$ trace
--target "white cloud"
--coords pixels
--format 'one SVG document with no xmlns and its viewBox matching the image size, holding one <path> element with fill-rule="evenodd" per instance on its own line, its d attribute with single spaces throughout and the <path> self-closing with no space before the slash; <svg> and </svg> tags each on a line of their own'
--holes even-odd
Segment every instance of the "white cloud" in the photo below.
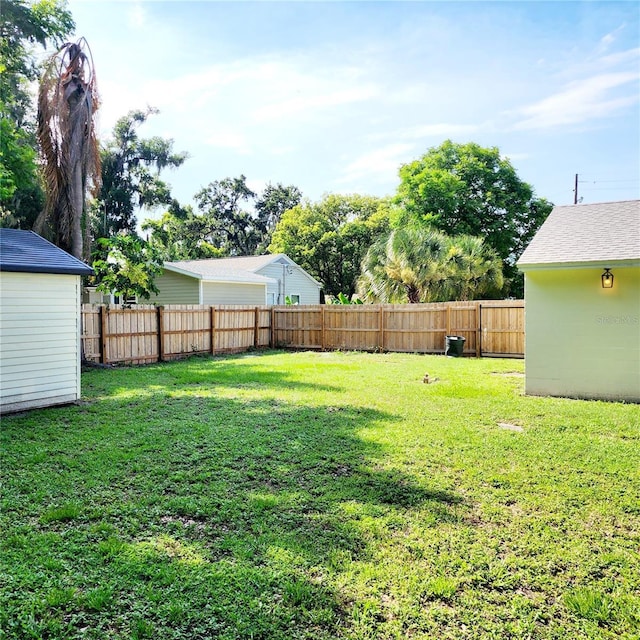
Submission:
<svg viewBox="0 0 640 640">
<path fill-rule="evenodd" d="M 485 131 L 492 126 L 488 123 L 474 124 L 435 123 L 437 124 L 417 124 L 413 126 L 400 129 L 393 129 L 369 135 L 367 139 L 373 142 L 377 141 L 390 140 L 414 141 L 419 142 L 426 138 L 435 138 L 439 141 L 449 138 L 455 138 L 474 134 L 480 131 Z"/>
<path fill-rule="evenodd" d="M 249 142 L 244 134 L 228 130 L 219 129 L 206 138 L 206 143 L 211 146 L 235 151 L 237 153 L 244 155 L 251 153 L 251 148 Z"/>
<path fill-rule="evenodd" d="M 627 24 L 622 24 L 617 28 L 610 32 L 606 34 L 601 39 L 599 43 L 599 47 L 601 51 L 607 50 L 617 39 L 619 35 L 625 28 Z"/>
<path fill-rule="evenodd" d="M 268 104 L 255 110 L 253 114 L 256 119 L 261 121 L 312 113 L 327 108 L 371 99 L 378 95 L 378 89 L 373 85 L 364 85 L 360 87 L 331 87 L 330 83 L 320 82 L 313 90 L 304 95 L 291 96 L 284 100 Z"/>
<path fill-rule="evenodd" d="M 324 68 L 321 72 L 316 71 L 319 65 L 312 60 L 301 59 L 287 60 L 280 58 L 246 58 L 231 63 L 211 65 L 199 71 L 170 79 L 147 83 L 144 93 L 158 96 L 158 102 L 177 108 L 187 108 L 191 111 L 228 105 L 233 105 L 234 114 L 243 113 L 256 122 L 283 119 L 301 115 L 310 116 L 327 108 L 371 99 L 379 94 L 379 88 L 372 83 L 362 82 L 358 71 L 347 67 Z"/>
<path fill-rule="evenodd" d="M 623 108 L 639 101 L 638 90 L 621 96 L 611 96 L 612 91 L 638 81 L 637 72 L 619 72 L 599 75 L 571 83 L 563 90 L 536 103 L 518 110 L 524 117 L 512 127 L 517 130 L 545 129 L 568 125 L 573 125 L 612 115 Z"/>
<path fill-rule="evenodd" d="M 146 11 L 145 10 L 140 2 L 135 2 L 126 12 L 127 25 L 131 28 L 138 29 L 146 25 L 147 19 Z"/>
<path fill-rule="evenodd" d="M 401 134 L 403 138 L 418 138 L 429 137 L 446 138 L 475 133 L 480 130 L 480 125 L 471 124 L 437 123 L 439 124 L 418 125 L 412 128 L 404 130 Z"/>
<path fill-rule="evenodd" d="M 633 48 L 627 50 L 611 54 L 601 57 L 598 61 L 599 66 L 603 68 L 617 66 L 629 62 L 637 65 L 640 58 L 640 48 Z"/>
<path fill-rule="evenodd" d="M 344 170 L 344 175 L 336 181 L 339 184 L 345 184 L 350 183 L 365 177 L 373 177 L 377 179 L 383 177 L 385 181 L 395 177 L 401 164 L 406 161 L 408 155 L 414 148 L 414 144 L 408 143 L 394 143 L 374 150 L 358 157 L 347 165 Z"/>
<path fill-rule="evenodd" d="M 122 102 L 140 104 L 140 100 L 158 107 L 163 112 L 183 113 L 188 115 L 182 126 L 193 126 L 194 120 L 222 122 L 233 121 L 255 126 L 270 122 L 277 122 L 289 128 L 298 120 L 308 122 L 330 108 L 371 100 L 381 93 L 379 87 L 369 82 L 363 82 L 359 71 L 352 68 L 336 66 L 317 71 L 318 66 L 313 60 L 299 59 L 291 61 L 280 58 L 246 58 L 235 62 L 210 65 L 198 71 L 174 77 L 142 81 L 134 93 L 114 86 L 109 87 L 108 96 L 120 96 L 119 114 Z"/>
<path fill-rule="evenodd" d="M 502 158 L 512 161 L 525 160 L 531 157 L 531 153 L 522 152 L 510 153 L 506 152 L 501 154 Z"/>
</svg>

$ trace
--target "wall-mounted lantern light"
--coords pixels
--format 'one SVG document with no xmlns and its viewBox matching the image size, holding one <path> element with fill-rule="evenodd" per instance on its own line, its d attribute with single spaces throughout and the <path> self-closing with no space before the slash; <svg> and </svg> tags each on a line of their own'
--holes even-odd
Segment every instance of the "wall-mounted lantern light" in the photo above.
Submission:
<svg viewBox="0 0 640 640">
<path fill-rule="evenodd" d="M 609 268 L 605 268 L 605 270 L 601 277 L 602 288 L 613 288 L 614 277 Z"/>
</svg>

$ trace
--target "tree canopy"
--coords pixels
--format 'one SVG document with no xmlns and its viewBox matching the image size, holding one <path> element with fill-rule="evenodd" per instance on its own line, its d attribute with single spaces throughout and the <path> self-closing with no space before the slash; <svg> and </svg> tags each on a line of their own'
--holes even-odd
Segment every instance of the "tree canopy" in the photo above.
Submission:
<svg viewBox="0 0 640 640">
<path fill-rule="evenodd" d="M 520 179 L 510 161 L 502 156 L 497 147 L 485 148 L 475 143 L 457 144 L 448 140 L 439 146 L 430 149 L 421 158 L 400 167 L 400 183 L 395 200 L 401 207 L 402 213 L 396 222 L 397 226 L 416 223 L 430 226 L 451 235 L 465 234 L 482 237 L 496 250 L 503 261 L 507 278 L 512 279 L 517 276 L 515 262 L 552 209 L 552 204 L 542 198 L 535 197 L 533 187 Z"/>
<path fill-rule="evenodd" d="M 162 272 L 162 258 L 158 255 L 153 246 L 141 239 L 137 235 L 124 232 L 109 238 L 102 238 L 98 241 L 101 246 L 100 251 L 105 257 L 94 262 L 95 278 L 98 283 L 98 290 L 122 296 L 126 300 L 132 298 L 148 298 L 158 291 L 153 279 Z"/>
<path fill-rule="evenodd" d="M 151 208 L 172 203 L 172 199 L 169 185 L 159 178 L 161 171 L 167 168 L 177 168 L 189 157 L 186 153 L 174 153 L 172 140 L 158 137 L 140 138 L 138 134 L 139 127 L 152 115 L 158 113 L 158 109 L 148 108 L 144 110 L 134 110 L 118 120 L 114 126 L 113 137 L 101 148 L 102 178 L 102 186 L 94 206 L 95 216 L 95 234 L 100 237 L 110 237 L 121 231 L 134 232 L 137 224 L 136 213 L 138 208 Z"/>
<path fill-rule="evenodd" d="M 246 176 L 242 175 L 237 178 L 227 178 L 212 182 L 193 196 L 202 215 L 199 217 L 201 233 L 210 244 L 221 249 L 225 255 L 252 255 L 255 251 L 260 239 L 259 232 L 254 222 L 254 218 L 245 206 L 257 195 L 246 185 Z"/>
<path fill-rule="evenodd" d="M 18 127 L 27 126 L 27 119 L 31 119 L 31 126 L 33 126 L 31 97 L 29 91 L 29 82 L 36 80 L 40 74 L 32 46 L 37 44 L 45 48 L 50 45 L 59 47 L 75 28 L 75 24 L 71 15 L 62 0 L 41 0 L 31 3 L 20 0 L 3 0 L 0 16 L 0 101 L 3 106 L 3 117 L 9 117 Z"/>
<path fill-rule="evenodd" d="M 257 224 L 261 236 L 259 244 L 257 248 L 257 253 L 264 253 L 270 245 L 273 233 L 275 228 L 285 212 L 300 204 L 302 197 L 302 193 L 297 187 L 292 185 L 286 186 L 280 183 L 273 185 L 269 183 L 265 188 L 262 194 L 257 198 L 255 205 Z"/>
<path fill-rule="evenodd" d="M 38 170 L 35 115 L 29 85 L 38 78 L 40 71 L 36 61 L 35 46 L 58 46 L 73 32 L 75 25 L 71 15 L 61 0 L 42 0 L 32 3 L 15 0 L 2 0 L 0 15 L 0 225 L 5 226 L 31 228 L 44 204 L 44 194 Z"/>
<path fill-rule="evenodd" d="M 342 293 L 350 297 L 355 293 L 362 258 L 371 244 L 379 235 L 389 230 L 389 201 L 369 196 L 329 194 L 317 203 L 304 202 L 286 212 L 276 227 L 269 250 L 273 253 L 285 253 L 323 284 L 325 293 L 334 297 Z"/>
<path fill-rule="evenodd" d="M 381 237 L 368 249 L 362 264 L 362 273 L 358 281 L 358 292 L 362 299 L 368 302 L 399 303 L 420 303 L 453 300 L 470 300 L 493 294 L 503 286 L 501 262 L 495 250 L 485 244 L 481 238 L 465 235 L 451 237 L 434 229 L 414 226 L 394 229 L 386 236 Z"/>
<path fill-rule="evenodd" d="M 189 205 L 183 206 L 175 199 L 159 220 L 148 219 L 143 222 L 142 229 L 148 234 L 150 243 L 165 260 L 171 261 L 190 260 L 222 257 L 224 254 L 222 250 L 209 242 L 202 236 L 202 224 Z"/>
<path fill-rule="evenodd" d="M 292 185 L 268 184 L 260 196 L 248 188 L 245 175 L 234 178 L 226 178 L 212 182 L 194 196 L 198 206 L 198 212 L 194 213 L 191 207 L 183 207 L 174 201 L 166 214 L 158 221 L 148 220 L 143 225 L 143 229 L 151 232 L 150 241 L 170 260 L 198 259 L 231 255 L 252 255 L 264 253 L 270 242 L 273 229 L 284 212 L 299 203 L 301 198 L 300 190 Z"/>
</svg>

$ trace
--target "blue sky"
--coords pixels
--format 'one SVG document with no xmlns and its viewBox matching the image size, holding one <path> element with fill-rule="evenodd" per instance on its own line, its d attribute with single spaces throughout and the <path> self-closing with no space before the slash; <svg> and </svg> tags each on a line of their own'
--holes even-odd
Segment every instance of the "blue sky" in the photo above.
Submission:
<svg viewBox="0 0 640 640">
<path fill-rule="evenodd" d="M 297 185 L 312 202 L 328 193 L 394 194 L 398 182 L 397 169 L 447 139 L 498 147 L 538 194 L 560 205 L 573 202 L 574 174 L 580 174 L 579 195 L 587 202 L 640 198 L 640 12 L 636 2 L 143 2 L 70 0 L 69 5 L 77 25 L 76 36 L 86 38 L 92 50 L 102 101 L 100 124 L 103 137 L 108 135 L 116 119 L 130 110 L 153 106 L 161 110 L 140 129 L 140 136 L 160 135 L 174 139 L 176 151 L 187 151 L 191 156 L 180 169 L 163 174 L 181 203 L 191 202 L 193 194 L 212 180 L 244 174 L 255 191 L 269 182 Z"/>
</svg>

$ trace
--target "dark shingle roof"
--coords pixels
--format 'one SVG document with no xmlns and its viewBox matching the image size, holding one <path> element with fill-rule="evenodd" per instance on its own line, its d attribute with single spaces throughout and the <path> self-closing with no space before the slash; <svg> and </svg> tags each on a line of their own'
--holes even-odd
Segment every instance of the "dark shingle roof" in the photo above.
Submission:
<svg viewBox="0 0 640 640">
<path fill-rule="evenodd" d="M 32 231 L 0 228 L 0 271 L 7 272 L 49 273 L 56 274 L 87 275 L 93 274 L 91 267 L 46 240 Z"/>
<path fill-rule="evenodd" d="M 605 262 L 609 264 L 640 261 L 640 200 L 560 206 L 554 208 L 518 261 L 518 266 L 522 269 L 546 265 L 576 265 Z"/>
</svg>

